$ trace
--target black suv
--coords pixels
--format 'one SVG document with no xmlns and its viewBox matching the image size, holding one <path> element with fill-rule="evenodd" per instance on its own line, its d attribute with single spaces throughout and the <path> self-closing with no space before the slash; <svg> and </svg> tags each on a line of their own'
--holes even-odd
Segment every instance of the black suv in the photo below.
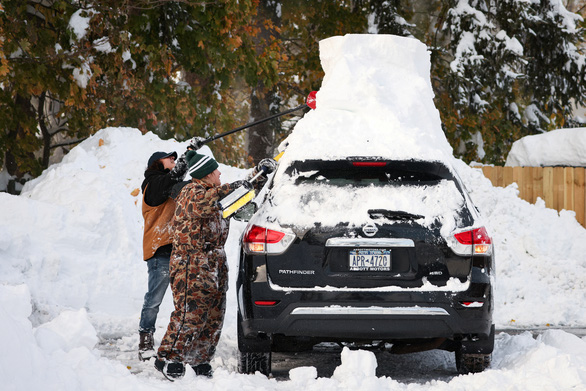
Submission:
<svg viewBox="0 0 586 391">
<path fill-rule="evenodd" d="M 433 161 L 394 161 L 363 157 L 329 161 L 316 160 L 296 161 L 278 170 L 260 207 L 252 217 L 243 235 L 237 282 L 239 370 L 243 373 L 261 372 L 267 375 L 271 372 L 271 352 L 306 349 L 323 342 L 334 342 L 351 346 L 391 346 L 391 352 L 401 353 L 433 349 L 441 349 L 455 352 L 457 370 L 461 373 L 482 371 L 489 366 L 494 344 L 492 277 L 494 270 L 493 248 L 491 240 L 457 174 L 445 163 Z"/>
</svg>

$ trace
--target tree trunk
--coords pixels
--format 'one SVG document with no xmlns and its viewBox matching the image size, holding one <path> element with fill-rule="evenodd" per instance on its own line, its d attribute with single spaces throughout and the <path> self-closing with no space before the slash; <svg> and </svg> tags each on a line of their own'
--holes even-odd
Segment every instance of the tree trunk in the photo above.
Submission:
<svg viewBox="0 0 586 391">
<path fill-rule="evenodd" d="M 8 135 L 7 139 L 12 141 L 12 145 L 8 145 L 5 154 L 5 166 L 8 174 L 15 178 L 9 181 L 7 189 L 8 193 L 13 194 L 19 194 L 20 192 L 17 183 L 21 185 L 26 181 L 23 178 L 28 171 L 21 169 L 21 163 L 24 157 L 22 155 L 27 155 L 27 159 L 35 159 L 33 153 L 21 151 L 18 146 L 19 140 L 25 139 L 25 131 L 19 123 L 16 128 L 8 130 Z M 15 100 L 15 105 L 20 108 L 21 112 L 28 116 L 35 116 L 28 99 L 17 94 Z"/>
<path fill-rule="evenodd" d="M 249 156 L 256 165 L 262 158 L 271 157 L 274 153 L 275 145 L 275 133 L 282 126 L 279 117 L 272 120 L 255 126 L 250 129 L 247 134 L 247 151 Z M 250 98 L 251 104 L 250 113 L 250 122 L 264 118 L 276 113 L 280 110 L 280 102 L 276 88 L 267 89 L 262 81 L 259 81 L 256 86 L 252 89 Z M 256 40 L 257 50 L 257 54 L 261 54 L 266 43 L 278 38 L 276 31 L 266 29 L 263 22 L 265 20 L 270 19 L 275 26 L 280 26 L 280 17 L 277 12 L 278 2 L 267 0 L 261 0 L 259 6 L 259 27 L 262 29 Z"/>
<path fill-rule="evenodd" d="M 38 100 L 37 116 L 37 120 L 40 128 L 43 142 L 42 157 L 42 168 L 45 169 L 49 166 L 50 155 L 51 151 L 51 135 L 46 125 L 45 119 L 46 99 L 46 90 L 40 96 Z"/>
</svg>

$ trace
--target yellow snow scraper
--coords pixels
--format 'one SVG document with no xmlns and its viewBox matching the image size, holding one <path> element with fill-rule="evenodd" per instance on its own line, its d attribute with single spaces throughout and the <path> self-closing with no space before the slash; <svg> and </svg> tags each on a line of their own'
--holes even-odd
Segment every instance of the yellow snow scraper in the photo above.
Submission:
<svg viewBox="0 0 586 391">
<path fill-rule="evenodd" d="M 240 186 L 231 193 L 218 202 L 222 210 L 223 217 L 227 218 L 254 199 L 256 195 L 255 191 L 252 187 L 252 183 L 265 173 L 261 169 L 255 176 L 248 180 L 249 186 Z M 273 159 L 277 161 L 283 156 L 284 151 L 283 151 Z"/>
</svg>

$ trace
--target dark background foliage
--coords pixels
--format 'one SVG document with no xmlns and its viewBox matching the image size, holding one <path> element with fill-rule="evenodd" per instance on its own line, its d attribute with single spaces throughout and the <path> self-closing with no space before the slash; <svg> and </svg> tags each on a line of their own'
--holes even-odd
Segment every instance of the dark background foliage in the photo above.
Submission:
<svg viewBox="0 0 586 391">
<path fill-rule="evenodd" d="M 432 55 L 432 82 L 446 135 L 457 156 L 467 160 L 502 165 L 513 142 L 523 136 L 563 127 L 583 126 L 575 115 L 575 105 L 584 105 L 586 97 L 586 69 L 584 53 L 584 0 L 565 1 L 567 9 L 552 0 L 529 1 L 509 0 L 352 0 L 281 0 L 212 0 L 4 0 L 0 6 L 0 152 L 4 168 L 12 178 L 8 191 L 17 192 L 21 183 L 37 175 L 79 141 L 107 126 L 127 126 L 182 140 L 195 136 L 207 137 L 299 105 L 311 91 L 319 89 L 323 75 L 319 61 L 318 41 L 331 36 L 352 33 L 391 34 L 414 37 L 427 44 Z M 284 116 L 211 143 L 216 158 L 230 164 L 245 166 L 271 155 L 304 112 Z M 75 31 L 76 18 L 86 18 L 89 28 L 85 31 Z"/>
</svg>

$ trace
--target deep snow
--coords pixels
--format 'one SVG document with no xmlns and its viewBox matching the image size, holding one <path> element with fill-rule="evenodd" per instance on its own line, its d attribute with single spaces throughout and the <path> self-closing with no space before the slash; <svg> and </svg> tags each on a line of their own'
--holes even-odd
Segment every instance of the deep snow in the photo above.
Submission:
<svg viewBox="0 0 586 391">
<path fill-rule="evenodd" d="M 565 129 L 558 129 L 541 134 L 526 136 L 514 142 L 506 160 L 506 166 L 577 166 L 586 167 L 586 128 L 569 128 Z"/>
<path fill-rule="evenodd" d="M 231 270 L 226 321 L 213 366 L 216 372 L 213 379 L 196 378 L 191 372 L 175 384 L 163 379 L 150 364 L 136 361 L 138 321 L 147 279 L 146 266 L 142 260 L 142 228 L 140 184 L 147 159 L 156 150 L 184 152 L 187 143 L 161 140 L 151 133 L 144 135 L 134 128 L 109 128 L 102 130 L 73 149 L 63 160 L 26 185 L 20 197 L 0 193 L 0 344 L 0 385 L 6 390 L 175 390 L 192 389 L 215 390 L 328 390 L 351 389 L 374 390 L 475 390 L 586 390 L 586 339 L 554 328 L 586 326 L 586 230 L 577 223 L 572 212 L 547 209 L 542 201 L 532 205 L 518 198 L 516 185 L 495 189 L 480 171 L 454 159 L 453 164 L 480 210 L 495 244 L 497 267 L 494 320 L 498 329 L 544 328 L 535 339 L 529 332 L 512 335 L 501 333 L 497 335 L 492 367 L 480 374 L 434 378 L 423 383 L 396 380 L 387 376 L 375 376 L 375 368 L 382 365 L 370 351 L 341 351 L 341 364 L 330 377 L 317 377 L 317 367 L 302 366 L 291 370 L 288 380 L 269 379 L 261 375 L 240 375 L 236 371 L 235 275 L 239 236 L 246 224 L 233 221 L 226 249 Z M 318 108 L 310 114 L 313 121 L 330 118 L 335 105 L 332 100 L 341 96 L 344 87 L 338 86 L 336 95 L 318 94 Z M 353 92 L 364 96 L 369 84 L 352 79 L 352 64 L 348 71 L 324 80 L 321 91 L 328 91 L 328 84 L 346 79 Z M 171 296 L 169 291 L 157 322 L 156 343 L 162 338 L 171 309 Z M 227 182 L 242 178 L 248 171 L 221 165 L 222 180 Z M 428 357 L 439 357 L 439 365 L 455 371 L 454 363 L 442 355 Z M 442 139 L 437 141 L 442 159 L 446 155 Z M 409 72 L 399 79 L 409 85 Z M 347 52 L 357 48 L 355 43 L 346 45 Z M 371 126 L 378 127 L 376 118 L 369 118 Z M 385 74 L 372 72 L 377 81 Z M 417 47 L 417 43 L 404 43 L 407 48 Z M 205 146 L 201 152 L 211 154 L 212 150 Z M 389 116 L 383 116 L 378 122 L 388 121 Z M 413 79 L 414 86 L 423 81 Z"/>
</svg>

